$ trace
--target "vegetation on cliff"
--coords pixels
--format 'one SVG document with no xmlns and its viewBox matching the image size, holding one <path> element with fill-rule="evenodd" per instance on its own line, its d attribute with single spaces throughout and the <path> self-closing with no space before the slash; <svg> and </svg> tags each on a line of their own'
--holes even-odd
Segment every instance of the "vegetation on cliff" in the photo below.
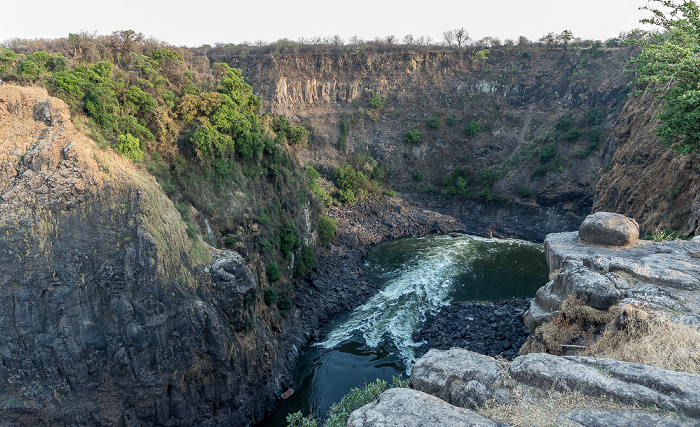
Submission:
<svg viewBox="0 0 700 427">
<path fill-rule="evenodd" d="M 685 0 L 679 3 L 673 0 L 653 0 L 665 9 L 660 9 L 647 6 L 643 7 L 653 15 L 641 22 L 662 27 L 663 32 L 651 34 L 651 37 L 637 41 L 643 48 L 642 52 L 630 61 L 636 74 L 636 82 L 642 87 L 638 91 L 648 90 L 656 94 L 663 102 L 663 108 L 657 117 L 662 123 L 657 129 L 657 135 L 661 138 L 661 142 L 684 154 L 694 151 L 700 152 L 700 93 L 697 89 L 700 85 L 700 59 L 697 54 L 700 37 L 700 11 L 695 1 Z"/>
</svg>

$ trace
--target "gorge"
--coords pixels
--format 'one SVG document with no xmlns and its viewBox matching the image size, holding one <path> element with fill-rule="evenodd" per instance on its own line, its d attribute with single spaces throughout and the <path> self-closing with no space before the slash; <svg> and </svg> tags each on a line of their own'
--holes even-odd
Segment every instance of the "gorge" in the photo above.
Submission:
<svg viewBox="0 0 700 427">
<path fill-rule="evenodd" d="M 249 425 L 260 421 L 278 405 L 280 393 L 292 385 L 294 365 L 308 340 L 321 341 L 322 325 L 370 299 L 378 291 L 363 262 L 370 246 L 392 238 L 437 233 L 466 232 L 487 237 L 513 237 L 542 242 L 549 233 L 576 230 L 591 210 L 620 212 L 638 220 L 643 235 L 671 229 L 686 237 L 700 234 L 700 195 L 697 153 L 681 157 L 656 143 L 653 98 L 627 96 L 629 76 L 621 71 L 634 49 L 593 44 L 555 48 L 532 44 L 493 47 L 478 57 L 476 49 L 433 49 L 366 46 L 293 50 L 288 46 L 178 49 L 136 45 L 131 61 L 95 48 L 96 55 L 113 67 L 91 65 L 89 79 L 128 81 L 114 92 L 133 86 L 153 96 L 156 107 L 129 116 L 153 135 L 143 138 L 144 161 L 134 163 L 97 127 L 88 90 L 83 101 L 72 100 L 57 84 L 71 80 L 58 69 L 32 81 L 19 65 L 34 53 L 28 45 L 0 86 L 0 326 L 0 409 L 9 425 Z M 191 141 L 198 130 L 215 121 L 204 87 L 228 90 L 227 81 L 242 86 L 250 83 L 249 104 L 259 94 L 263 106 L 257 124 L 275 134 L 246 153 L 240 141 L 226 162 L 206 162 Z M 310 188 L 307 165 L 318 171 L 320 187 L 335 195 L 336 169 L 347 164 L 382 181 L 384 196 L 329 206 Z M 306 145 L 297 143 L 272 121 L 280 115 L 309 132 Z M 123 117 L 138 109 L 135 88 L 108 115 Z M 337 219 L 337 233 L 324 243 L 317 229 L 322 215 Z M 316 252 L 314 267 L 295 275 L 305 246 Z M 195 120 L 186 123 L 186 103 L 198 95 Z M 220 63 L 241 70 L 241 82 L 233 77 Z M 272 281 L 271 263 L 282 269 L 282 277 Z M 66 101 L 50 96 L 42 84 Z"/>
</svg>

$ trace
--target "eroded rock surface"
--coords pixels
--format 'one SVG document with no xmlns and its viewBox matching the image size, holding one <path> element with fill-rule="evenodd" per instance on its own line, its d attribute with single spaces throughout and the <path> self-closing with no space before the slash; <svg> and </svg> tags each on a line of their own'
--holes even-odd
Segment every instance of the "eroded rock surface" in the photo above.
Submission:
<svg viewBox="0 0 700 427">
<path fill-rule="evenodd" d="M 550 270 L 556 276 L 539 290 L 524 318 L 526 326 L 532 330 L 558 313 L 563 301 L 570 295 L 576 295 L 588 305 L 597 309 L 604 310 L 619 302 L 644 304 L 654 309 L 662 309 L 670 312 L 674 320 L 688 324 L 694 324 L 700 322 L 700 259 L 693 255 L 700 247 L 700 242 L 679 240 L 656 243 L 639 239 L 633 246 L 621 247 L 590 245 L 581 241 L 577 232 L 549 234 L 545 240 L 545 251 Z"/>
</svg>

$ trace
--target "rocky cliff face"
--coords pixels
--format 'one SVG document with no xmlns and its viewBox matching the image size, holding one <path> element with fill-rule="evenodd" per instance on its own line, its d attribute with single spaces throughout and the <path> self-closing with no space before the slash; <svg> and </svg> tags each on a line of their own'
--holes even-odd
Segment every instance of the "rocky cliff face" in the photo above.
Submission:
<svg viewBox="0 0 700 427">
<path fill-rule="evenodd" d="M 254 293 L 260 279 L 237 253 L 216 251 L 197 238 L 189 238 L 180 215 L 155 180 L 125 159 L 101 148 L 73 127 L 66 105 L 42 89 L 14 87 L 3 83 L 0 87 L 0 396 L 3 422 L 12 425 L 204 425 L 209 424 L 246 425 L 270 411 L 287 380 L 308 328 L 294 327 L 282 338 L 283 320 L 257 301 L 262 292 Z M 320 304 L 319 313 L 306 316 L 306 310 L 313 301 L 301 305 L 296 324 L 307 324 L 348 309 L 349 299 L 338 296 Z"/>
<path fill-rule="evenodd" d="M 446 50 L 425 51 L 419 50 L 378 52 L 361 49 L 297 54 L 281 52 L 243 55 L 227 49 L 215 49 L 206 53 L 211 61 L 224 61 L 243 70 L 271 113 L 286 115 L 312 129 L 309 146 L 298 153 L 302 159 L 321 168 L 338 166 L 359 153 L 367 153 L 388 169 L 388 183 L 404 197 L 415 198 L 434 209 L 443 210 L 470 224 L 478 224 L 476 231 L 543 239 L 547 232 L 575 228 L 590 210 L 602 160 L 604 141 L 616 120 L 625 98 L 627 78 L 621 70 L 630 53 L 628 49 L 589 50 L 585 49 L 549 50 L 538 47 L 493 48 L 486 61 L 475 61 L 472 51 Z M 467 166 L 471 172 L 472 200 L 439 198 L 443 177 L 459 166 Z M 498 172 L 498 179 L 489 186 L 482 186 L 476 173 L 484 167 Z M 402 137 L 409 129 L 422 131 L 421 144 L 409 144 Z M 482 132 L 469 138 L 464 127 L 471 121 L 480 122 Z M 387 100 L 382 108 L 371 108 L 369 98 L 378 94 Z M 488 203 L 485 196 L 476 196 L 484 187 L 497 197 Z M 500 219 L 514 213 L 520 221 L 516 224 Z M 439 128 L 429 128 L 428 118 L 438 118 Z M 549 144 L 552 150 L 550 159 L 541 152 Z M 535 220 L 538 230 L 522 231 Z M 413 178 L 415 173 L 423 177 L 419 182 Z"/>
<path fill-rule="evenodd" d="M 700 234 L 700 157 L 697 153 L 682 156 L 659 144 L 654 131 L 658 123 L 654 118 L 658 111 L 658 102 L 649 96 L 629 99 L 612 131 L 605 157 L 605 165 L 597 185 L 597 199 L 593 210 L 616 212 L 636 219 L 640 224 L 643 234 L 652 234 L 668 229 L 690 236 Z"/>
</svg>

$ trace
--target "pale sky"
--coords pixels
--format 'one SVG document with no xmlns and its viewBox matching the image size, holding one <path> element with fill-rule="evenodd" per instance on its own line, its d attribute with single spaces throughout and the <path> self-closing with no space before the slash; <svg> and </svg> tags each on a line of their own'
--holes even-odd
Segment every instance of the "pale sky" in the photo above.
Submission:
<svg viewBox="0 0 700 427">
<path fill-rule="evenodd" d="M 177 46 L 197 47 L 205 44 L 254 42 L 259 39 L 270 43 L 284 37 L 295 41 L 300 38 L 340 36 L 346 41 L 354 35 L 366 40 L 393 35 L 399 40 L 409 33 L 415 37 L 430 36 L 435 41 L 442 41 L 443 31 L 464 27 L 473 39 L 492 37 L 517 39 L 521 34 L 535 41 L 549 32 L 559 33 L 567 28 L 578 38 L 603 40 L 617 36 L 620 32 L 642 27 L 639 20 L 649 14 L 637 9 L 648 4 L 648 0 L 426 0 L 357 0 L 341 3 L 330 0 L 244 0 L 126 0 L 106 1 L 102 0 L 24 1 L 11 0 L 0 3 L 0 42 L 16 37 L 29 39 L 65 37 L 83 30 L 103 35 L 119 30 L 129 29 Z"/>
</svg>

